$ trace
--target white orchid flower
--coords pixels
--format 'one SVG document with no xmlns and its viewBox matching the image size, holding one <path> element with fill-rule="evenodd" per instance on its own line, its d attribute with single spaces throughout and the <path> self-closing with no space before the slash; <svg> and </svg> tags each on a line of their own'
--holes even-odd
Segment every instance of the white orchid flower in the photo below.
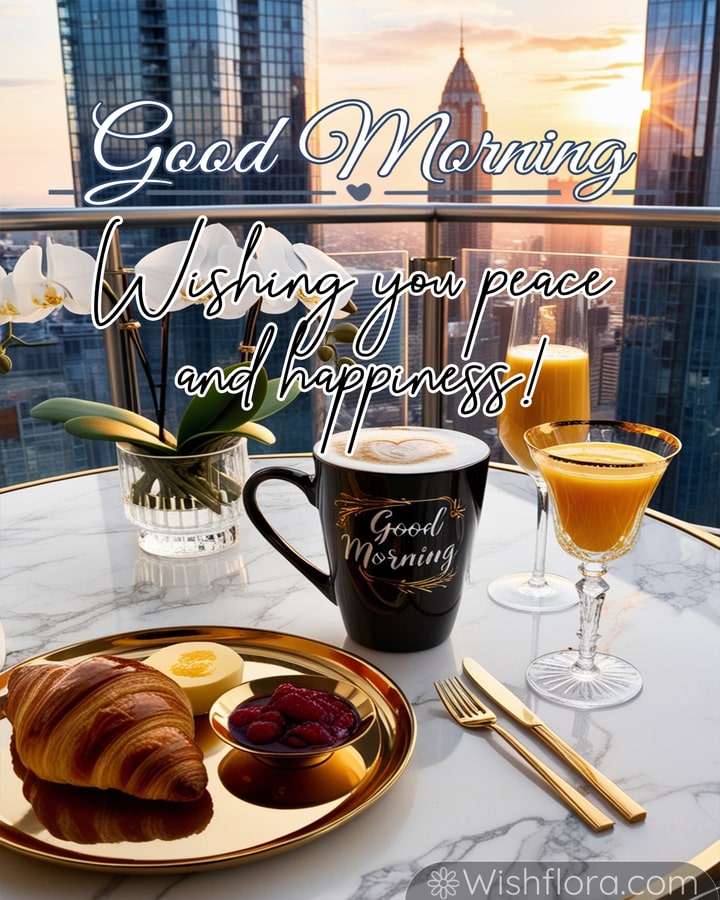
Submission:
<svg viewBox="0 0 720 900">
<path fill-rule="evenodd" d="M 209 272 L 225 264 L 223 252 L 236 247 L 236 242 L 228 228 L 218 222 L 204 227 L 188 261 L 186 261 L 191 240 L 174 242 L 151 251 L 136 264 L 135 273 L 143 276 L 145 287 L 145 302 L 148 309 L 155 310 L 165 303 L 180 272 L 184 266 L 187 274 L 165 309 L 169 312 L 179 310 L 195 304 L 206 304 L 214 298 L 215 292 L 211 287 L 197 295 L 199 288 L 207 283 Z M 232 269 L 229 276 L 217 276 L 218 285 L 226 284 L 232 276 Z"/>
<path fill-rule="evenodd" d="M 208 318 L 239 319 L 260 300 L 262 312 L 273 314 L 283 314 L 301 301 L 310 309 L 322 298 L 311 297 L 300 289 L 294 291 L 282 290 L 283 286 L 294 282 L 306 272 L 312 285 L 325 273 L 336 274 L 345 284 L 350 278 L 343 268 L 313 247 L 303 244 L 293 245 L 277 229 L 265 227 L 249 259 L 246 246 L 238 246 L 231 233 L 224 225 L 216 224 L 204 227 L 191 253 L 190 240 L 171 243 L 147 254 L 135 265 L 135 272 L 143 277 L 145 303 L 148 309 L 171 312 L 196 304 L 204 305 Z M 342 291 L 334 305 L 336 318 L 347 315 L 342 309 L 350 298 L 351 288 Z M 186 274 L 173 296 L 169 295 L 183 268 Z M 270 290 L 259 290 L 263 285 L 270 285 Z"/>
<path fill-rule="evenodd" d="M 333 304 L 333 318 L 345 318 L 353 313 L 352 295 L 356 280 L 352 278 L 344 267 L 314 246 L 301 243 L 293 244 L 293 249 L 302 262 L 310 277 L 310 283 L 314 284 L 325 275 L 337 275 L 337 283 L 348 285 L 339 292 Z M 310 309 L 320 301 L 321 297 L 317 296 L 310 297 L 301 296 L 300 298 L 304 305 Z M 327 285 L 328 278 L 324 281 Z"/>
<path fill-rule="evenodd" d="M 263 228 L 262 234 L 249 259 L 244 259 L 247 248 L 235 245 L 222 247 L 218 255 L 218 260 L 230 273 L 230 283 L 238 282 L 242 273 L 243 288 L 240 292 L 231 288 L 222 297 L 222 309 L 217 314 L 220 319 L 239 319 L 260 300 L 262 311 L 268 313 L 283 313 L 295 306 L 297 299 L 284 292 L 279 297 L 270 297 L 258 291 L 258 287 L 267 284 L 270 279 L 273 283 L 273 292 L 303 270 L 302 263 L 294 253 L 290 241 L 274 228 Z"/>
<path fill-rule="evenodd" d="M 61 306 L 76 314 L 88 314 L 91 306 L 93 275 L 95 263 L 93 257 L 78 248 L 53 243 L 48 238 L 44 258 L 42 248 L 37 245 L 29 247 L 19 258 L 12 273 L 3 275 L 0 281 L 0 324 L 10 321 L 35 322 L 45 317 Z"/>
<path fill-rule="evenodd" d="M 226 296 L 221 318 L 229 319 L 241 317 L 260 300 L 262 312 L 281 315 L 296 305 L 298 298 L 293 292 L 281 291 L 282 286 L 294 279 L 305 270 L 302 261 L 294 252 L 292 244 L 277 229 L 265 227 L 251 257 L 243 263 L 245 247 L 224 248 L 221 257 L 223 264 L 237 276 L 242 267 L 245 285 L 242 291 L 234 296 Z M 271 292 L 274 296 L 258 291 L 258 287 L 272 282 Z"/>
<path fill-rule="evenodd" d="M 230 300 L 226 298 L 225 308 L 221 314 L 221 318 L 237 318 L 245 314 L 259 299 L 262 311 L 269 314 L 283 314 L 300 302 L 310 310 L 332 290 L 333 282 L 328 278 L 322 283 L 323 295 L 310 295 L 303 287 L 308 281 L 311 286 L 317 284 L 323 275 L 335 276 L 337 284 L 349 284 L 335 297 L 333 317 L 340 318 L 350 314 L 352 308 L 345 310 L 352 293 L 353 282 L 345 269 L 322 252 L 307 244 L 293 244 L 276 229 L 266 227 L 251 259 L 246 262 L 243 274 L 257 273 L 261 284 L 272 282 L 271 290 L 258 293 L 255 279 L 250 279 L 241 294 Z M 230 270 L 238 270 L 242 262 L 243 248 L 223 248 L 223 262 Z M 293 290 L 282 290 L 283 286 L 296 284 L 299 280 L 300 286 Z M 305 279 L 298 278 L 304 275 L 309 276 Z"/>
<path fill-rule="evenodd" d="M 20 314 L 16 306 L 15 293 L 12 281 L 4 268 L 0 266 L 0 324 L 4 324 Z"/>
</svg>

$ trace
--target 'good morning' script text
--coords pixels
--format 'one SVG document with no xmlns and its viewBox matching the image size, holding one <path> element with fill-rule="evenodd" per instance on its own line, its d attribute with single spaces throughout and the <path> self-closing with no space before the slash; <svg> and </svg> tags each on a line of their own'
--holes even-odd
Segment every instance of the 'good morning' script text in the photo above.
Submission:
<svg viewBox="0 0 720 900">
<path fill-rule="evenodd" d="M 428 184 L 443 185 L 449 175 L 468 172 L 478 166 L 485 173 L 497 176 L 511 170 L 520 175 L 556 176 L 564 168 L 579 181 L 573 191 L 575 199 L 584 202 L 597 200 L 607 194 L 636 161 L 636 153 L 629 153 L 624 141 L 610 137 L 599 142 L 566 140 L 559 142 L 559 132 L 547 128 L 541 140 L 524 142 L 513 140 L 504 144 L 486 129 L 475 146 L 462 139 L 448 140 L 454 120 L 448 111 L 441 110 L 428 116 L 413 128 L 408 111 L 401 108 L 388 110 L 376 119 L 368 102 L 353 98 L 326 106 L 309 119 L 299 132 L 297 151 L 307 162 L 322 166 L 338 163 L 337 180 L 347 181 L 370 147 L 385 154 L 375 173 L 381 178 L 389 177 L 410 148 L 426 143 L 420 159 L 420 175 Z M 130 102 L 101 116 L 102 102 L 96 104 L 91 114 L 96 133 L 93 143 L 93 157 L 101 168 L 118 176 L 92 187 L 83 197 L 87 204 L 97 206 L 120 203 L 148 186 L 173 188 L 173 175 L 198 172 L 204 175 L 257 173 L 266 175 L 280 160 L 279 146 L 286 146 L 291 116 L 278 117 L 266 137 L 236 148 L 228 139 L 220 139 L 200 148 L 190 136 L 167 146 L 167 136 L 172 130 L 175 116 L 171 107 L 161 101 L 145 99 Z M 330 151 L 322 154 L 314 149 L 322 128 L 328 128 L 334 144 Z M 353 134 L 334 119 L 355 114 L 358 123 Z M 137 157 L 118 163 L 117 147 L 122 146 L 124 159 L 128 145 L 138 148 Z M 132 123 L 151 120 L 157 124 L 143 128 Z"/>
</svg>

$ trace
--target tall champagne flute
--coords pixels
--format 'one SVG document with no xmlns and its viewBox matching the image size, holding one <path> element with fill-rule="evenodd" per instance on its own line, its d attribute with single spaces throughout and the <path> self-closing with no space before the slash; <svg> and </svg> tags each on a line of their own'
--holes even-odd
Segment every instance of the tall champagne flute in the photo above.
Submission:
<svg viewBox="0 0 720 900">
<path fill-rule="evenodd" d="M 531 688 L 542 696 L 568 706 L 589 709 L 620 704 L 634 697 L 642 687 L 642 676 L 632 664 L 609 654 L 596 652 L 599 622 L 608 585 L 603 578 L 607 571 L 606 563 L 629 552 L 636 541 L 645 509 L 669 462 L 680 451 L 680 440 L 667 432 L 650 426 L 612 421 L 581 421 L 544 424 L 530 429 L 526 434 L 527 445 L 550 490 L 556 535 L 562 547 L 581 561 L 579 568 L 582 578 L 577 582 L 580 616 L 579 645 L 577 650 L 564 650 L 542 656 L 531 662 L 526 674 Z"/>
<path fill-rule="evenodd" d="M 507 392 L 504 410 L 497 416 L 500 441 L 511 456 L 534 480 L 537 498 L 537 520 L 533 571 L 497 577 L 488 585 L 488 593 L 494 601 L 504 606 L 525 611 L 537 612 L 561 610 L 575 605 L 578 599 L 572 580 L 545 572 L 548 519 L 548 494 L 547 487 L 525 444 L 524 433 L 530 427 L 550 421 L 588 418 L 590 413 L 589 361 L 587 331 L 587 299 L 582 295 L 548 300 L 536 294 L 516 298 L 510 329 L 506 361 L 510 368 L 508 379 L 519 373 L 526 376 L 524 381 Z M 542 347 L 540 369 L 536 364 Z"/>
</svg>

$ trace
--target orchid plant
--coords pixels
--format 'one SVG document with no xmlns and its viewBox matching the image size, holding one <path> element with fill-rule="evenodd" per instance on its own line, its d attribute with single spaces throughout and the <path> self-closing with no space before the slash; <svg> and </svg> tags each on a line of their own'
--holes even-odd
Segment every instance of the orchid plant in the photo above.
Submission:
<svg viewBox="0 0 720 900">
<path fill-rule="evenodd" d="M 277 396 L 279 379 L 270 379 L 264 368 L 256 373 L 250 403 L 243 396 L 211 386 L 204 394 L 192 396 L 180 418 L 176 435 L 165 427 L 168 375 L 168 354 L 172 318 L 189 306 L 201 304 L 206 318 L 246 319 L 241 349 L 245 358 L 224 370 L 224 374 L 249 365 L 259 313 L 281 314 L 301 303 L 312 310 L 321 298 L 304 291 L 300 285 L 321 285 L 323 277 L 333 275 L 337 289 L 332 295 L 332 325 L 317 352 L 325 363 L 333 358 L 342 365 L 353 361 L 338 355 L 337 344 L 352 342 L 357 330 L 353 324 L 340 321 L 356 310 L 351 297 L 355 282 L 339 264 L 311 245 L 289 242 L 279 231 L 256 223 L 251 231 L 252 243 L 239 247 L 229 229 L 220 224 L 208 225 L 201 216 L 189 241 L 179 241 L 152 250 L 135 265 L 133 282 L 119 298 L 105 279 L 101 282 L 104 299 L 117 309 L 148 383 L 156 420 L 114 405 L 70 397 L 54 397 L 40 403 L 30 411 L 34 417 L 62 423 L 68 432 L 80 438 L 127 443 L 150 455 L 172 457 L 210 453 L 243 436 L 269 445 L 275 442 L 274 434 L 260 422 L 287 406 L 297 395 L 297 389 L 281 399 Z M 99 261 L 80 249 L 47 241 L 44 247 L 32 246 L 21 255 L 10 275 L 0 268 L 0 324 L 8 327 L 0 346 L 0 374 L 13 368 L 8 349 L 13 343 L 32 345 L 13 333 L 14 322 L 35 323 L 61 306 L 78 315 L 92 314 Z M 130 298 L 147 317 L 161 319 L 160 374 L 157 380 L 143 346 L 140 331 Z M 239 290 L 237 273 L 241 266 L 248 277 Z M 276 284 L 287 285 L 286 292 L 261 289 Z"/>
<path fill-rule="evenodd" d="M 62 306 L 76 314 L 88 314 L 90 310 L 90 289 L 94 267 L 94 260 L 90 255 L 74 247 L 54 244 L 48 239 L 45 248 L 35 245 L 31 246 L 19 257 L 13 272 L 9 274 L 0 266 L 0 325 L 7 325 L 7 333 L 0 343 L 0 373 L 5 374 L 12 370 L 12 361 L 6 350 L 13 343 L 29 345 L 13 333 L 13 322 L 33 323 L 41 320 Z"/>
<path fill-rule="evenodd" d="M 247 318 L 241 348 L 251 351 L 259 311 L 280 315 L 300 302 L 310 309 L 318 302 L 318 296 L 307 296 L 300 288 L 285 296 L 258 296 L 253 286 L 272 277 L 276 283 L 290 284 L 304 272 L 308 283 L 317 283 L 322 276 L 333 273 L 344 286 L 333 299 L 332 319 L 340 321 L 355 310 L 351 297 L 354 282 L 340 264 L 308 244 L 292 244 L 276 229 L 262 227 L 245 271 L 256 275 L 231 302 L 221 302 L 248 248 L 238 246 L 229 229 L 218 223 L 198 229 L 199 240 L 174 242 L 149 252 L 134 266 L 146 309 L 158 313 L 158 298 L 164 298 L 161 314 L 161 374 L 156 382 L 143 347 L 137 321 L 129 305 L 123 310 L 122 321 L 133 326 L 128 330 L 148 382 L 157 421 L 116 406 L 68 397 L 50 398 L 32 409 L 33 416 L 63 423 L 70 434 L 89 439 L 131 442 L 157 454 L 180 454 L 211 450 L 214 443 L 228 436 L 246 436 L 267 444 L 274 443 L 274 434 L 259 423 L 295 399 L 296 393 L 277 399 L 277 379 L 269 379 L 264 369 L 256 380 L 250 409 L 243 408 L 242 397 L 213 389 L 190 400 L 180 420 L 177 437 L 165 429 L 168 348 L 172 315 L 192 305 L 217 306 L 211 316 L 226 319 Z M 45 248 L 31 246 L 19 259 L 12 274 L 0 269 L 0 324 L 8 325 L 8 333 L 0 344 L 0 371 L 9 372 L 12 366 L 7 350 L 12 343 L 28 344 L 11 331 L 14 322 L 37 322 L 61 306 L 77 314 L 90 314 L 96 262 L 90 254 L 76 248 L 52 243 L 48 238 Z M 319 352 L 323 360 L 349 361 L 337 355 L 336 344 L 353 341 L 355 326 L 343 322 L 329 331 Z M 120 300 L 105 281 L 102 288 L 116 305 Z M 185 279 L 177 282 L 184 260 L 187 264 Z M 249 365 L 246 359 L 229 368 Z"/>
</svg>

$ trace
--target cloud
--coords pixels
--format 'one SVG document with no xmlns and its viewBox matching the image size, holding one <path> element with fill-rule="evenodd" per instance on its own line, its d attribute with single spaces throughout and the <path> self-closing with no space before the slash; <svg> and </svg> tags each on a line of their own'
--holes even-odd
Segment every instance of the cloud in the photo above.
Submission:
<svg viewBox="0 0 720 900">
<path fill-rule="evenodd" d="M 610 64 L 605 69 L 612 70 L 641 69 L 642 69 L 644 65 L 642 61 L 621 61 Z"/>
<path fill-rule="evenodd" d="M 508 19 L 516 16 L 516 11 L 509 8 L 507 3 L 502 0 L 498 3 L 486 0 L 473 0 L 471 13 L 469 13 L 467 0 L 423 0 L 421 11 L 417 0 L 393 0 L 393 4 L 388 4 L 387 0 L 364 0 L 359 7 L 350 9 L 346 0 L 323 0 L 318 6 L 318 15 L 322 30 L 328 26 L 332 27 L 338 22 L 338 27 L 346 28 L 350 23 L 359 33 L 377 24 L 380 28 L 384 22 L 404 22 L 409 25 L 417 21 L 420 15 L 431 17 L 454 15 L 457 24 L 463 19 L 467 21 L 469 14 L 476 17 L 482 16 L 489 19 Z"/>
<path fill-rule="evenodd" d="M 573 91 L 588 91 L 607 87 L 610 83 L 625 80 L 624 75 L 614 72 L 601 71 L 603 72 L 590 72 L 584 73 L 580 72 L 571 76 L 564 74 L 557 74 L 539 75 L 534 79 L 538 83 L 548 85 L 567 85 Z M 608 69 L 617 68 L 609 65 Z"/>
<path fill-rule="evenodd" d="M 611 49 L 625 44 L 625 38 L 620 34 L 596 34 L 594 35 L 578 35 L 570 37 L 562 37 L 543 35 L 529 36 L 521 43 L 521 48 L 533 50 L 538 49 L 546 49 L 561 53 L 570 53 Z"/>
<path fill-rule="evenodd" d="M 28 87 L 46 86 L 54 83 L 50 79 L 28 78 L 22 78 L 0 77 L 0 90 L 5 89 L 10 89 Z"/>
<path fill-rule="evenodd" d="M 562 74 L 554 74 L 544 75 L 540 74 L 535 77 L 535 82 L 543 84 L 565 84 L 569 83 L 573 80 L 568 75 Z"/>
<path fill-rule="evenodd" d="M 322 39 L 321 60 L 338 64 L 395 65 L 400 58 L 405 65 L 425 62 L 427 58 L 460 47 L 460 21 L 436 18 L 404 27 L 402 26 L 363 32 L 326 33 Z M 607 28 L 599 32 L 560 37 L 556 35 L 529 33 L 518 28 L 465 21 L 463 25 L 463 38 L 466 49 L 505 47 L 510 51 L 527 52 L 546 50 L 561 54 L 578 53 L 608 50 L 623 46 L 638 30 L 632 26 Z"/>
<path fill-rule="evenodd" d="M 609 76 L 599 77 L 594 80 L 578 80 L 571 88 L 572 90 L 579 91 L 588 91 L 605 88 L 613 81 L 624 81 L 623 75 L 607 75 Z"/>
<path fill-rule="evenodd" d="M 388 64 L 395 65 L 401 59 L 404 64 L 425 62 L 430 55 L 457 49 L 460 44 L 460 21 L 440 19 L 421 22 L 409 27 L 396 27 L 361 33 L 328 34 L 323 38 L 321 50 L 321 61 L 348 64 L 364 63 L 370 65 Z M 504 45 L 520 41 L 522 33 L 512 28 L 471 25 L 463 23 L 463 39 L 466 47 L 486 46 L 499 44 Z"/>
<path fill-rule="evenodd" d="M 2 15 L 5 20 L 12 18 L 18 19 L 35 18 L 31 4 L 24 2 L 6 2 L 2 3 Z"/>
</svg>

